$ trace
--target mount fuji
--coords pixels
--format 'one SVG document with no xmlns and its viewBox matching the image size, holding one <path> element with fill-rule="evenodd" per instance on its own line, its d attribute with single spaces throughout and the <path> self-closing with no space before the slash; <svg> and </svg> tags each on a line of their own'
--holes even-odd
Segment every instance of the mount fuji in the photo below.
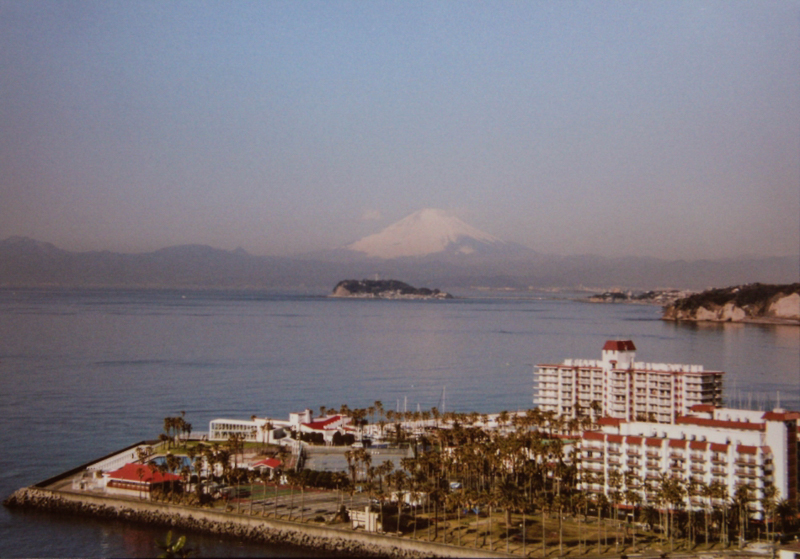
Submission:
<svg viewBox="0 0 800 559">
<path fill-rule="evenodd" d="M 346 250 L 370 258 L 384 259 L 411 258 L 443 256 L 447 257 L 486 256 L 508 256 L 532 251 L 520 245 L 503 241 L 466 223 L 454 215 L 443 210 L 427 208 L 418 211 L 385 228 L 381 231 L 363 238 L 346 246 Z"/>
</svg>

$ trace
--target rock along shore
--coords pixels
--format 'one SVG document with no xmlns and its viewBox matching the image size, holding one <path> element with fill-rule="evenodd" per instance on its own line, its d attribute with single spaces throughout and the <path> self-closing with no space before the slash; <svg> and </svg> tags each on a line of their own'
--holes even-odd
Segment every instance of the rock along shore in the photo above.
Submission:
<svg viewBox="0 0 800 559">
<path fill-rule="evenodd" d="M 207 533 L 275 545 L 288 545 L 308 549 L 321 549 L 345 556 L 401 558 L 444 557 L 486 557 L 487 551 L 440 544 L 435 544 L 396 537 L 267 518 L 134 499 L 82 494 L 33 488 L 24 488 L 16 491 L 3 502 L 4 506 L 11 508 L 34 509 L 120 520 L 190 531 Z M 493 556 L 505 556 L 500 553 L 488 553 Z"/>
</svg>

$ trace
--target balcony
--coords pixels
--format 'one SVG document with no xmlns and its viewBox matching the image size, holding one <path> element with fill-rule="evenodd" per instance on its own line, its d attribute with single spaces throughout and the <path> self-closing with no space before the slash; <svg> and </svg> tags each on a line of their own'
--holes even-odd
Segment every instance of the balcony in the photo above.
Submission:
<svg viewBox="0 0 800 559">
<path fill-rule="evenodd" d="M 717 475 L 727 475 L 727 472 L 725 468 L 719 467 L 712 467 L 711 470 L 712 474 Z"/>
<path fill-rule="evenodd" d="M 649 458 L 660 458 L 661 454 L 659 451 L 653 450 L 650 450 L 646 451 L 646 456 Z"/>
<path fill-rule="evenodd" d="M 691 472 L 701 474 L 705 473 L 705 470 L 703 466 L 698 464 L 693 464 L 691 467 Z"/>
</svg>

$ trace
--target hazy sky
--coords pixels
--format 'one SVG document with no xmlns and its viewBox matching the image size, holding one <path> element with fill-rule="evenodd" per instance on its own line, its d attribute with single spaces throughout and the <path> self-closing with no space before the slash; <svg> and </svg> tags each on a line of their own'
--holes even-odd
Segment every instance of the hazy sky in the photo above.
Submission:
<svg viewBox="0 0 800 559">
<path fill-rule="evenodd" d="M 446 208 L 487 233 L 548 253 L 656 256 L 666 258 L 718 258 L 744 254 L 787 255 L 800 252 L 800 1 L 532 1 L 182 2 L 0 1 L 0 238 L 20 234 L 76 250 L 144 251 L 189 242 L 275 255 L 337 247 L 358 239 L 424 207 Z"/>
</svg>

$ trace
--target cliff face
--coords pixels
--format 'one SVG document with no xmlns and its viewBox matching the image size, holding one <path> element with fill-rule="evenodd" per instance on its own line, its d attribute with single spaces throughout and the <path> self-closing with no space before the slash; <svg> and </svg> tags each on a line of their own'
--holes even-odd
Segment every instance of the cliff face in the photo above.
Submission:
<svg viewBox="0 0 800 559">
<path fill-rule="evenodd" d="M 680 299 L 664 307 L 663 319 L 683 321 L 750 322 L 800 324 L 800 283 L 785 285 L 769 285 L 757 283 L 720 289 L 714 289 Z"/>
<path fill-rule="evenodd" d="M 396 280 L 343 280 L 336 285 L 332 293 L 332 297 L 356 297 L 360 298 L 425 299 L 442 299 L 453 298 L 450 294 L 441 291 L 437 289 L 417 288 Z"/>
</svg>

